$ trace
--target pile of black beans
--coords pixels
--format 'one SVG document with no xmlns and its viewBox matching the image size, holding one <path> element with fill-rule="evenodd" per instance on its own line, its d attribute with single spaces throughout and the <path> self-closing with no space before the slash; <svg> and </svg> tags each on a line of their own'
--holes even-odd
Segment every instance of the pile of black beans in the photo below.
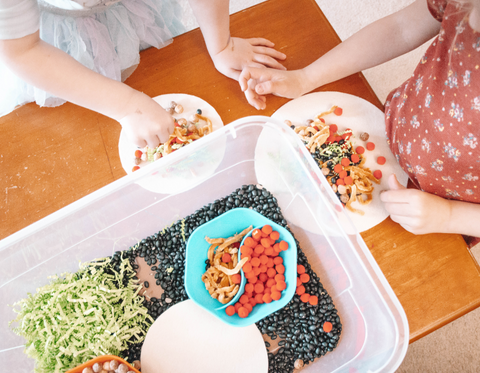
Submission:
<svg viewBox="0 0 480 373">
<path fill-rule="evenodd" d="M 171 306 L 188 298 L 184 286 L 185 255 L 186 243 L 194 229 L 229 210 L 239 207 L 250 208 L 260 213 L 278 224 L 288 228 L 287 223 L 282 215 L 276 199 L 272 194 L 260 185 L 244 185 L 226 197 L 216 200 L 183 219 L 176 222 L 166 229 L 144 239 L 137 245 L 122 253 L 116 251 L 111 261 L 117 261 L 128 256 L 134 269 L 139 268 L 135 263 L 135 257 L 142 257 L 155 273 L 154 278 L 155 282 L 145 282 L 144 286 L 161 286 L 164 291 L 160 299 L 152 298 L 143 302 L 154 320 Z M 282 373 L 293 372 L 295 361 L 299 359 L 307 364 L 333 350 L 337 345 L 341 334 L 342 326 L 334 304 L 309 264 L 297 241 L 298 253 L 298 264 L 303 264 L 311 280 L 304 285 L 308 294 L 318 296 L 318 305 L 314 306 L 302 302 L 297 294 L 285 307 L 256 323 L 260 331 L 274 340 L 280 338 L 279 344 L 281 347 L 274 353 L 269 353 L 269 372 Z M 130 348 L 121 355 L 129 361 L 140 359 L 141 344 L 132 344 Z M 334 326 L 328 334 L 324 332 L 322 326 L 327 320 Z"/>
<path fill-rule="evenodd" d="M 314 306 L 302 302 L 296 293 L 292 299 L 285 307 L 259 321 L 256 325 L 262 333 L 267 335 L 273 340 L 280 338 L 278 343 L 281 348 L 274 354 L 269 352 L 269 372 L 293 372 L 295 360 L 301 360 L 305 365 L 333 350 L 338 344 L 342 328 L 341 322 L 331 298 L 323 287 L 318 276 L 311 268 L 305 255 L 301 250 L 297 240 L 298 254 L 297 263 L 303 265 L 310 276 L 310 281 L 304 285 L 307 294 L 318 296 L 318 305 Z M 323 323 L 329 321 L 333 327 L 331 331 L 327 333 L 323 331 Z"/>
</svg>

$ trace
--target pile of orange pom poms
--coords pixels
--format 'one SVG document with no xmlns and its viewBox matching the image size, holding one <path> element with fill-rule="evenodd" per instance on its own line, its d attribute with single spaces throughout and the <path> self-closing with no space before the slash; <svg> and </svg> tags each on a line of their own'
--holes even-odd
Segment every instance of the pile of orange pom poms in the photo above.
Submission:
<svg viewBox="0 0 480 373">
<path fill-rule="evenodd" d="M 237 303 L 226 308 L 227 315 L 232 316 L 237 313 L 241 318 L 246 318 L 257 304 L 268 303 L 279 300 L 287 286 L 284 275 L 285 269 L 283 258 L 279 256 L 280 252 L 287 250 L 289 246 L 287 242 L 282 240 L 279 241 L 280 236 L 279 232 L 273 230 L 270 225 L 266 225 L 259 229 L 254 229 L 250 237 L 245 238 L 244 243 L 240 248 L 241 258 L 248 258 L 248 261 L 243 265 L 242 269 L 248 282 L 245 286 L 244 292 Z"/>
</svg>

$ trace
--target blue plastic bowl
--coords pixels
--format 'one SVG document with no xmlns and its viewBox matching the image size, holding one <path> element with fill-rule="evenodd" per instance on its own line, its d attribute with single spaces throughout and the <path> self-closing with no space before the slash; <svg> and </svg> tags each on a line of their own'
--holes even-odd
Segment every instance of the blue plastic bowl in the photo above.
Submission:
<svg viewBox="0 0 480 373">
<path fill-rule="evenodd" d="M 193 301 L 225 322 L 234 326 L 248 326 L 262 319 L 272 313 L 282 308 L 292 299 L 296 288 L 297 266 L 297 248 L 294 238 L 286 229 L 253 210 L 245 208 L 237 208 L 229 211 L 197 228 L 191 235 L 187 243 L 186 253 L 185 285 L 187 294 Z M 271 225 L 273 229 L 280 233 L 280 240 L 286 241 L 289 245 L 289 249 L 280 253 L 285 265 L 285 280 L 287 287 L 282 293 L 281 299 L 267 304 L 257 304 L 246 318 L 241 318 L 236 314 L 232 316 L 228 316 L 225 311 L 226 306 L 210 296 L 201 278 L 205 271 L 208 250 L 211 245 L 205 240 L 205 236 L 212 238 L 228 238 L 250 226 L 254 228 L 260 228 L 267 224 Z M 241 286 L 235 298 L 228 304 L 234 304 L 243 293 L 246 281 L 243 271 L 241 271 L 242 279 Z M 245 238 L 251 235 L 251 231 Z"/>
</svg>

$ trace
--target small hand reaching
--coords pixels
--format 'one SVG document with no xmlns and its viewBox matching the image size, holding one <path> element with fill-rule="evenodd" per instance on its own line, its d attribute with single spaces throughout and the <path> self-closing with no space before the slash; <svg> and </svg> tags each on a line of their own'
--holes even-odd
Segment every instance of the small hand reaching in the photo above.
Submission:
<svg viewBox="0 0 480 373">
<path fill-rule="evenodd" d="M 283 71 L 266 68 L 259 68 L 247 67 L 242 72 L 239 78 L 239 83 L 246 96 L 248 102 L 258 110 L 266 109 L 266 99 L 265 95 L 272 94 L 283 97 L 292 98 L 297 98 L 309 91 L 305 86 L 306 79 L 303 70 Z"/>
<path fill-rule="evenodd" d="M 128 106 L 127 114 L 119 121 L 125 131 L 128 138 L 138 147 L 144 147 L 147 145 L 151 148 L 155 148 L 161 143 L 166 142 L 174 129 L 174 118 L 164 110 L 160 105 L 147 95 L 139 92 L 135 92 L 133 97 Z"/>
<path fill-rule="evenodd" d="M 274 44 L 267 39 L 257 38 L 246 39 L 231 37 L 227 45 L 222 51 L 211 57 L 218 71 L 230 78 L 238 80 L 240 74 L 244 68 L 249 67 L 258 67 L 256 68 L 269 67 L 281 70 L 287 69 L 276 60 L 283 60 L 287 57 L 282 53 L 274 49 Z"/>
<path fill-rule="evenodd" d="M 447 227 L 451 217 L 451 208 L 448 200 L 432 194 L 415 189 L 408 189 L 399 183 L 395 175 L 391 175 L 388 180 L 390 190 L 381 193 L 380 198 L 384 205 L 392 220 L 400 224 L 403 228 L 412 233 L 417 234 L 438 233 L 447 232 Z"/>
</svg>

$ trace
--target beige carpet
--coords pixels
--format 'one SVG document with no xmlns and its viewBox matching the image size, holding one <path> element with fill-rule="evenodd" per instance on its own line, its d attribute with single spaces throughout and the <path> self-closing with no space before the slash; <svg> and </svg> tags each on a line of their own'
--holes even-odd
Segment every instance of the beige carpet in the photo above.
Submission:
<svg viewBox="0 0 480 373">
<path fill-rule="evenodd" d="M 479 308 L 410 345 L 405 359 L 396 373 L 473 373 L 480 372 L 480 308 Z M 342 40 L 348 37 L 366 25 L 378 19 L 394 12 L 410 4 L 414 0 L 316 0 L 322 10 Z M 380 66 L 364 71 L 365 76 L 379 98 L 383 102 L 390 91 L 398 86 L 412 74 L 414 69 L 429 43 L 427 43 L 416 50 Z M 231 0 L 230 9 L 232 13 L 262 2 L 261 0 Z M 189 29 L 198 27 L 190 10 L 187 0 L 180 0 L 185 10 L 185 23 Z M 472 250 L 472 254 L 480 264 L 480 243 Z"/>
</svg>

